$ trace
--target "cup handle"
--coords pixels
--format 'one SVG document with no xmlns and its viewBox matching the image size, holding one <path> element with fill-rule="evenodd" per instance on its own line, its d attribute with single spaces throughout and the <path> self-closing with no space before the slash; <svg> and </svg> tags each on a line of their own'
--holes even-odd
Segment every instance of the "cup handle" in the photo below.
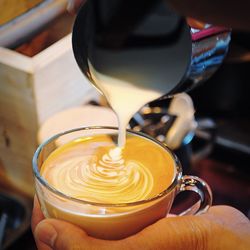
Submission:
<svg viewBox="0 0 250 250">
<path fill-rule="evenodd" d="M 195 176 L 188 176 L 186 175 L 182 177 L 180 189 L 179 193 L 182 192 L 187 191 L 191 191 L 195 192 L 200 196 L 200 200 L 186 210 L 180 213 L 179 216 L 190 215 L 198 215 L 207 212 L 207 210 L 211 207 L 212 203 L 212 193 L 210 188 L 208 184 L 203 180 Z"/>
</svg>

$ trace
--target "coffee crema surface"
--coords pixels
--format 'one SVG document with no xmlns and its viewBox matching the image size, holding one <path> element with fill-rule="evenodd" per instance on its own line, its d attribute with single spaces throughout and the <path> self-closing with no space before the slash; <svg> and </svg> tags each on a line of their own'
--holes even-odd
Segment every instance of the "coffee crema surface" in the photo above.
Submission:
<svg viewBox="0 0 250 250">
<path fill-rule="evenodd" d="M 127 203 L 148 199 L 157 195 L 170 186 L 173 181 L 175 174 L 175 169 L 174 162 L 170 154 L 166 154 L 166 150 L 156 143 L 139 136 L 128 135 L 125 146 L 121 148 L 116 146 L 116 135 L 94 135 L 89 137 L 76 139 L 56 149 L 47 159 L 43 164 L 41 170 L 41 174 L 52 187 L 69 196 L 86 201 L 110 204 Z"/>
</svg>

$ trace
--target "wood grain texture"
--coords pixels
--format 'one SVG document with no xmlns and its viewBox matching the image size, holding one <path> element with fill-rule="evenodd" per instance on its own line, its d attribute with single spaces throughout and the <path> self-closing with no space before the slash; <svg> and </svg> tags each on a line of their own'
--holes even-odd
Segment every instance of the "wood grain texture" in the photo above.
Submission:
<svg viewBox="0 0 250 250">
<path fill-rule="evenodd" d="M 19 16 L 31 9 L 38 4 L 43 2 L 43 0 L 1 0 L 0 3 L 0 25 L 4 25 L 3 24 L 12 20 L 18 16 Z"/>
<path fill-rule="evenodd" d="M 12 183 L 24 192 L 31 196 L 33 195 L 33 182 L 31 161 L 35 150 L 38 146 L 37 135 L 40 126 L 47 119 L 54 114 L 67 108 L 81 105 L 90 99 L 91 93 L 96 94 L 91 86 L 79 70 L 74 58 L 71 46 L 71 35 L 68 35 L 32 58 L 7 49 L 0 48 L 0 161 L 5 172 L 8 176 Z"/>
<path fill-rule="evenodd" d="M 31 194 L 33 192 L 31 184 L 32 180 L 31 160 L 36 144 L 36 132 L 38 128 L 37 117 L 35 108 L 35 103 L 33 90 L 31 82 L 33 76 L 29 73 L 15 68 L 8 65 L 4 65 L 0 63 L 0 121 L 0 159 L 6 172 L 12 183 L 26 192 Z"/>
</svg>

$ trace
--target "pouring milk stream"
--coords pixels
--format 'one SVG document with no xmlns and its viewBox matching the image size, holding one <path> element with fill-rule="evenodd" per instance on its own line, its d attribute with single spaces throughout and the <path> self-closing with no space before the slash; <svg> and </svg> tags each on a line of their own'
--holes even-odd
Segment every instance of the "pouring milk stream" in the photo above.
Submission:
<svg viewBox="0 0 250 250">
<path fill-rule="evenodd" d="M 72 40 L 74 55 L 78 65 L 84 74 L 90 81 L 105 97 L 117 116 L 119 129 L 117 146 L 109 151 L 110 162 L 114 162 L 118 159 L 122 159 L 123 155 L 124 147 L 126 143 L 126 129 L 130 120 L 138 110 L 146 104 L 167 94 L 171 94 L 176 93 L 175 88 L 181 83 L 189 68 L 190 64 L 192 51 L 190 30 L 186 23 L 177 15 L 170 14 L 163 1 L 152 8 L 153 11 L 146 16 L 143 15 L 139 17 L 136 9 L 132 9 L 128 12 L 117 14 L 124 9 L 108 8 L 113 4 L 109 1 L 88 1 L 78 13 L 73 29 Z M 140 164 L 136 163 L 133 168 L 144 182 L 147 192 L 150 192 L 151 182 L 152 176 L 146 175 Z M 128 16 L 132 29 L 128 30 L 120 21 L 123 15 Z M 128 178 L 127 183 L 138 185 L 136 178 L 127 174 Z M 119 6 L 124 1 L 119 1 L 113 2 Z M 123 169 L 129 169 L 125 162 L 124 167 L 120 166 Z M 119 20 L 115 21 L 117 15 Z M 114 15 L 114 19 L 109 19 Z M 116 183 L 117 188 L 120 185 Z M 113 15 L 110 11 L 114 11 Z"/>
<path fill-rule="evenodd" d="M 184 20 L 180 17 L 169 12 L 164 1 L 157 1 L 157 4 L 153 4 L 146 16 L 134 9 L 128 13 L 120 7 L 125 3 L 119 0 L 116 7 L 110 9 L 112 2 L 92 1 L 88 1 L 78 13 L 74 26 L 72 37 L 73 50 L 77 62 L 83 73 L 98 90 L 105 96 L 111 107 L 117 115 L 119 127 L 118 146 L 123 147 L 125 143 L 126 128 L 130 120 L 137 111 L 146 104 L 167 94 L 171 94 L 176 93 L 175 88 L 181 83 L 189 68 L 190 64 L 192 51 L 190 29 Z M 131 17 L 125 22 L 120 22 L 123 15 Z M 129 27 L 121 27 L 127 22 Z"/>
</svg>

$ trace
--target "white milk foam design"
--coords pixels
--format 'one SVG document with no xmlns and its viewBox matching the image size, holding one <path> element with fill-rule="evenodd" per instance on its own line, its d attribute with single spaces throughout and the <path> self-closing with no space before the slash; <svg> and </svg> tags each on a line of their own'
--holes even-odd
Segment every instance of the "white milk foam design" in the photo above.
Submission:
<svg viewBox="0 0 250 250">
<path fill-rule="evenodd" d="M 153 177 L 148 169 L 138 162 L 130 160 L 126 162 L 121 158 L 121 149 L 118 147 L 109 151 L 109 153 L 103 155 L 102 159 L 98 162 L 92 155 L 86 155 L 76 156 L 72 157 L 70 154 L 67 160 L 57 161 L 56 164 L 49 164 L 52 166 L 46 168 L 43 173 L 43 176 L 49 178 L 54 187 L 64 193 L 76 198 L 88 201 L 104 203 L 124 203 L 142 200 L 148 197 L 153 187 Z"/>
</svg>

